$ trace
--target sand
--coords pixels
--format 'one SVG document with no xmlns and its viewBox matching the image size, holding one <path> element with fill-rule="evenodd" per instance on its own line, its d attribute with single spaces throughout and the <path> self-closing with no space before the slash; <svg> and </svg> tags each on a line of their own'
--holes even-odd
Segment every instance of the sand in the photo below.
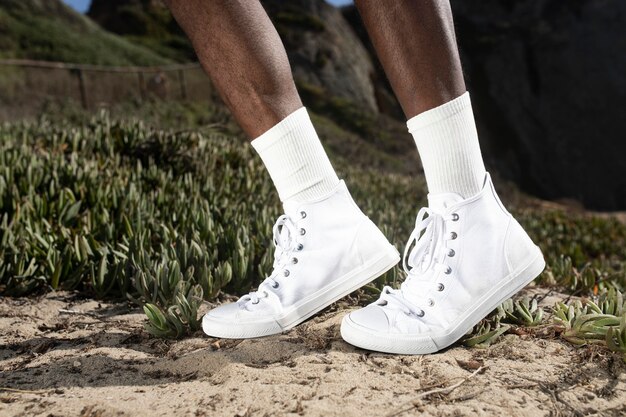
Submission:
<svg viewBox="0 0 626 417">
<path fill-rule="evenodd" d="M 272 416 L 277 415 L 343 416 L 504 416 L 626 415 L 626 366 L 616 355 L 596 347 L 575 347 L 559 339 L 549 327 L 530 335 L 522 329 L 485 349 L 456 346 L 437 354 L 424 356 L 396 356 L 369 352 L 354 348 L 342 341 L 338 331 L 341 317 L 354 306 L 347 302 L 336 304 L 322 314 L 286 334 L 254 340 L 232 341 L 207 338 L 200 333 L 180 341 L 166 341 L 150 337 L 143 329 L 144 316 L 141 311 L 124 304 L 97 302 L 66 293 L 51 293 L 38 299 L 0 299 L 0 416 Z M 547 304 L 553 303 L 555 297 L 548 297 Z"/>
</svg>

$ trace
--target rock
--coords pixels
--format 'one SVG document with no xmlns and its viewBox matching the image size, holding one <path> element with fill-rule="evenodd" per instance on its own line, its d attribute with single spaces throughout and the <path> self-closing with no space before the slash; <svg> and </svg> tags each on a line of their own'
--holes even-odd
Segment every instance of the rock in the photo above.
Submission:
<svg viewBox="0 0 626 417">
<path fill-rule="evenodd" d="M 352 28 L 338 9 L 321 0 L 292 0 L 288 2 L 276 0 L 264 0 L 262 3 L 277 29 L 286 48 L 297 83 L 321 87 L 330 95 L 351 100 L 369 111 L 378 112 L 373 79 L 376 75 L 372 58 Z"/>
<path fill-rule="evenodd" d="M 340 9 L 345 19 L 349 23 L 372 58 L 374 69 L 372 76 L 372 80 L 374 87 L 374 96 L 379 112 L 390 116 L 400 121 L 404 122 L 405 118 L 404 114 L 395 96 L 380 62 L 377 57 L 372 43 L 355 6 L 347 6 Z"/>
<path fill-rule="evenodd" d="M 476 2 L 453 0 L 452 4 L 463 63 L 476 114 L 481 141 L 488 165 L 532 194 L 549 199 L 573 198 L 593 209 L 622 209 L 626 207 L 626 120 L 624 113 L 626 98 L 626 2 L 614 0 L 564 2 L 560 0 L 525 0 L 510 2 L 491 0 Z"/>
</svg>

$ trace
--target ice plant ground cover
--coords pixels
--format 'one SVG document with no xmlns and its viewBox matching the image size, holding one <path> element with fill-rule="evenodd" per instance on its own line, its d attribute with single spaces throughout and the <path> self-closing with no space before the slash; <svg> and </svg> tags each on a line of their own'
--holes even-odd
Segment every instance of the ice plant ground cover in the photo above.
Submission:
<svg viewBox="0 0 626 417">
<path fill-rule="evenodd" d="M 182 338 L 199 329 L 198 307 L 222 293 L 237 294 L 245 292 L 262 280 L 272 266 L 271 228 L 281 209 L 270 179 L 252 149 L 217 123 L 201 130 L 180 132 L 152 127 L 138 121 L 123 121 L 103 113 L 86 122 L 40 119 L 36 121 L 1 124 L 0 128 L 0 291 L 4 296 L 20 297 L 56 290 L 73 290 L 95 299 L 127 299 L 142 307 L 147 316 L 146 330 L 157 337 Z M 488 346 L 505 333 L 549 326 L 566 340 L 578 344 L 599 344 L 626 356 L 626 313 L 622 293 L 626 286 L 626 226 L 614 218 L 541 206 L 515 192 L 505 194 L 518 196 L 507 203 L 544 253 L 549 266 L 534 284 L 576 296 L 546 309 L 537 306 L 537 299 L 525 298 L 506 302 L 467 336 L 464 342 L 467 346 Z M 353 166 L 339 154 L 335 159 L 356 200 L 366 214 L 379 225 L 397 247 L 402 248 L 414 222 L 414 216 L 425 201 L 424 178 Z M 398 283 L 403 277 L 398 267 L 354 295 L 363 302 L 375 296 L 385 283 Z"/>
</svg>

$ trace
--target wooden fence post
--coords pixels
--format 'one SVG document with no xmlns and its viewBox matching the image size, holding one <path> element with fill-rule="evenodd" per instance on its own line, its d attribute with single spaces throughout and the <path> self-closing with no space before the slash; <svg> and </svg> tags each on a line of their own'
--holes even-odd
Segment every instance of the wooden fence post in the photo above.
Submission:
<svg viewBox="0 0 626 417">
<path fill-rule="evenodd" d="M 185 75 L 183 69 L 179 69 L 178 71 L 178 75 L 180 86 L 181 94 L 181 98 L 185 100 L 188 98 L 187 93 L 187 87 Z"/>
<path fill-rule="evenodd" d="M 85 109 L 89 108 L 88 107 L 87 94 L 83 70 L 79 68 L 77 68 L 72 70 L 76 75 L 78 79 L 78 84 L 81 101 L 82 107 Z"/>
<path fill-rule="evenodd" d="M 146 96 L 145 85 L 144 75 L 143 72 L 139 71 L 137 72 L 138 76 L 138 80 L 140 93 L 140 97 L 142 101 L 145 101 Z"/>
</svg>

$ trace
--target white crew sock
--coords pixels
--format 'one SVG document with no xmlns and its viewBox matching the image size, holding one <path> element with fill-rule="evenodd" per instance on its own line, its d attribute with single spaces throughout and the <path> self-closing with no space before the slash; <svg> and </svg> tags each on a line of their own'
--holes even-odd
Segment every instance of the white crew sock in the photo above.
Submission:
<svg viewBox="0 0 626 417">
<path fill-rule="evenodd" d="M 282 202 L 290 201 L 307 202 L 326 196 L 340 183 L 338 178 L 323 148 L 305 107 L 301 107 L 250 143 L 259 154 L 270 174 Z"/>
<path fill-rule="evenodd" d="M 449 102 L 420 114 L 408 120 L 407 124 L 409 131 L 414 137 L 422 162 L 428 186 L 429 192 L 434 194 L 454 192 L 467 199 L 481 191 L 486 173 L 480 149 L 469 93 L 467 92 L 461 96 Z"/>
</svg>

